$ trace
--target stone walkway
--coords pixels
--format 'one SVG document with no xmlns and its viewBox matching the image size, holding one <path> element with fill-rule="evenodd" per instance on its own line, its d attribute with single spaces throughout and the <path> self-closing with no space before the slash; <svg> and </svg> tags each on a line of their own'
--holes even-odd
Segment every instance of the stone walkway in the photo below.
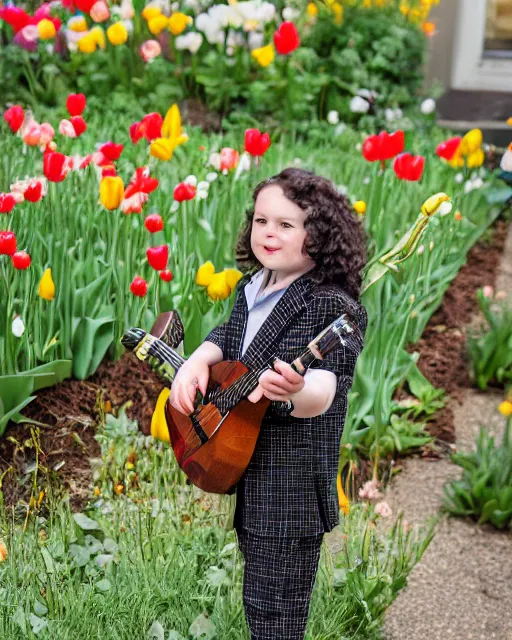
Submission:
<svg viewBox="0 0 512 640">
<path fill-rule="evenodd" d="M 422 559 L 411 574 L 407 588 L 400 594 L 387 613 L 384 630 L 386 640 L 512 640 L 512 534 L 498 531 L 489 525 L 479 526 L 472 522 L 446 516 L 439 524 L 434 538 Z M 387 488 L 386 499 L 395 513 L 400 509 L 409 523 L 420 523 L 439 510 L 442 500 L 444 482 L 461 476 L 461 469 L 446 459 L 435 461 L 417 458 L 406 460 L 405 468 Z M 505 423 L 497 408 L 503 397 L 501 393 L 491 392 L 484 393 L 467 389 L 462 405 L 454 409 L 454 416 L 458 450 L 472 449 L 480 425 L 485 425 L 500 438 Z M 496 283 L 496 289 L 512 294 L 512 226 L 510 228 Z M 469 326 L 477 325 L 480 319 L 476 315 Z"/>
</svg>

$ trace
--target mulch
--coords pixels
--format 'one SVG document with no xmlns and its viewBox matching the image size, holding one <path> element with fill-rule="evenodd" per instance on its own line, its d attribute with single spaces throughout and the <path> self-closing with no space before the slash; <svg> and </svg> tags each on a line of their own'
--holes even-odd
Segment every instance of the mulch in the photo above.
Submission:
<svg viewBox="0 0 512 640">
<path fill-rule="evenodd" d="M 30 498 L 31 484 L 27 470 L 35 462 L 34 434 L 37 434 L 40 449 L 39 458 L 42 485 L 51 481 L 56 482 L 62 493 L 69 493 L 72 506 L 78 510 L 85 504 L 92 484 L 92 474 L 88 459 L 100 456 L 100 447 L 95 438 L 96 425 L 107 404 L 111 404 L 114 412 L 128 402 L 127 414 L 138 421 L 141 430 L 146 434 L 150 433 L 151 416 L 158 396 L 164 385 L 150 369 L 131 354 L 126 354 L 117 362 L 103 362 L 93 377 L 85 381 L 68 380 L 48 389 L 41 390 L 23 412 L 26 417 L 44 425 L 35 429 L 29 424 L 10 424 L 0 442 L 0 477 L 4 474 L 1 487 L 4 494 L 4 504 L 13 505 Z M 465 327 L 478 307 L 475 295 L 476 290 L 485 285 L 494 285 L 500 259 L 506 240 L 508 225 L 504 220 L 497 220 L 492 228 L 492 237 L 487 243 L 482 241 L 473 247 L 468 255 L 468 259 L 445 294 L 442 304 L 430 320 L 420 341 L 408 349 L 420 352 L 418 368 L 435 386 L 445 389 L 449 395 L 448 404 L 436 413 L 427 425 L 429 433 L 440 443 L 453 443 L 455 439 L 453 420 L 453 403 L 461 403 L 464 389 L 470 386 L 467 357 L 465 350 Z M 405 389 L 397 393 L 397 399 L 408 397 Z M 52 470 L 60 465 L 58 472 Z"/>
</svg>

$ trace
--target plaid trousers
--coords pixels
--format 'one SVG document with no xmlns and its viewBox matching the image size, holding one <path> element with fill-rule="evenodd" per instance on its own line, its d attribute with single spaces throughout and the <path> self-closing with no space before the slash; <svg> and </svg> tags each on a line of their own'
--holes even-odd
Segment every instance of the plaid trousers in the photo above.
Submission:
<svg viewBox="0 0 512 640">
<path fill-rule="evenodd" d="M 323 533 L 311 536 L 295 537 L 287 537 L 263 535 L 237 527 L 236 532 L 240 550 L 244 558 L 243 591 L 243 599 L 246 618 L 252 640 L 303 640 L 305 633 L 309 612 L 310 602 L 319 562 Z"/>
</svg>

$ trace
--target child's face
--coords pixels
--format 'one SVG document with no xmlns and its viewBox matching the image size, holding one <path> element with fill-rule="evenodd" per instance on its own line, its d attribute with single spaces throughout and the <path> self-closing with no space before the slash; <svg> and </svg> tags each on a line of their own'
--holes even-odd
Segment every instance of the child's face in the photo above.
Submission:
<svg viewBox="0 0 512 640">
<path fill-rule="evenodd" d="M 304 227 L 306 213 L 298 206 L 285 196 L 280 186 L 276 185 L 269 185 L 259 193 L 256 200 L 251 235 L 251 248 L 256 257 L 263 266 L 276 272 L 280 279 L 292 274 L 306 272 L 315 266 L 314 260 L 302 252 L 307 233 Z"/>
</svg>

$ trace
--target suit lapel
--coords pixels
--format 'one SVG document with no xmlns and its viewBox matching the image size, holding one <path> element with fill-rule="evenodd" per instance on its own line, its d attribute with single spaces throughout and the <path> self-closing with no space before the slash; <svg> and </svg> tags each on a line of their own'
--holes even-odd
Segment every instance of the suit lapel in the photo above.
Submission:
<svg viewBox="0 0 512 640">
<path fill-rule="evenodd" d="M 299 312 L 306 307 L 309 300 L 309 293 L 313 283 L 306 272 L 290 285 L 279 300 L 254 337 L 241 360 L 250 369 L 254 369 L 267 363 L 275 353 L 275 344 L 278 339 Z M 248 317 L 248 311 L 245 293 L 242 289 L 239 299 L 240 305 L 238 310 L 239 320 L 236 324 L 240 328 L 236 337 L 236 343 L 238 347 L 238 356 L 243 339 Z"/>
</svg>

